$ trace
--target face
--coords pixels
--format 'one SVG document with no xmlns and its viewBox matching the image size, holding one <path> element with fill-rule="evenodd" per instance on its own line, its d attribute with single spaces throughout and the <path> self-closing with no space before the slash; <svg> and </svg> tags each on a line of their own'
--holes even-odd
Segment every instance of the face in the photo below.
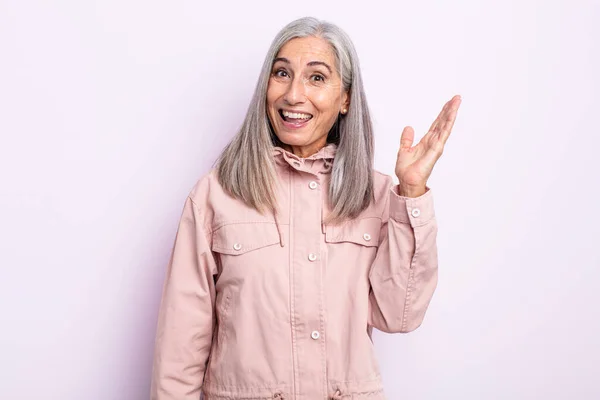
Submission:
<svg viewBox="0 0 600 400">
<path fill-rule="evenodd" d="M 349 98 L 348 93 L 343 90 L 341 78 L 337 71 L 335 56 L 329 43 L 325 39 L 314 37 L 292 39 L 281 48 L 274 61 L 267 89 L 267 113 L 276 135 L 293 153 L 301 157 L 308 157 L 326 145 L 327 135 L 341 112 L 348 108 Z"/>
</svg>

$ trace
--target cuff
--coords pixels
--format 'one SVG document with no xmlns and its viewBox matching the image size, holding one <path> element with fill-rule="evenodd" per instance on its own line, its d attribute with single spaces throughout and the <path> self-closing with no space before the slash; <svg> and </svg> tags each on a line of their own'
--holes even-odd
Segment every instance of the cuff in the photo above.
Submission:
<svg viewBox="0 0 600 400">
<path fill-rule="evenodd" d="M 395 184 L 390 189 L 390 206 L 389 213 L 391 218 L 398 222 L 409 224 L 414 227 L 425 225 L 431 220 L 435 218 L 432 190 L 426 186 L 426 191 L 423 195 L 414 198 L 402 196 L 398 194 L 399 185 Z"/>
</svg>

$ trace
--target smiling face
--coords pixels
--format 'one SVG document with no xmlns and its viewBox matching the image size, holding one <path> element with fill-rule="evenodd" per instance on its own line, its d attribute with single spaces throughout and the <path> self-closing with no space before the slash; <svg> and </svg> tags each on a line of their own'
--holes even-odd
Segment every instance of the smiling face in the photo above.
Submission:
<svg viewBox="0 0 600 400">
<path fill-rule="evenodd" d="M 281 48 L 274 61 L 267 89 L 267 113 L 275 134 L 288 150 L 301 157 L 307 157 L 315 153 L 326 145 L 327 136 L 338 116 L 343 110 L 348 108 L 349 98 L 348 93 L 343 90 L 341 78 L 338 72 L 334 54 L 330 44 L 326 40 L 317 37 L 293 38 Z"/>
</svg>

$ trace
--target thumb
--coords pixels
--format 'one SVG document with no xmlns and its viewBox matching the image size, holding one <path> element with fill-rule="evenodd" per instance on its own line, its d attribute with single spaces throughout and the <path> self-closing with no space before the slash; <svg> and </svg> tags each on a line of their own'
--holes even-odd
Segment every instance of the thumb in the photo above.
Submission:
<svg viewBox="0 0 600 400">
<path fill-rule="evenodd" d="M 410 149 L 412 146 L 414 139 L 414 130 L 411 126 L 406 126 L 403 130 L 400 141 L 400 148 L 403 149 L 403 148 Z"/>
</svg>

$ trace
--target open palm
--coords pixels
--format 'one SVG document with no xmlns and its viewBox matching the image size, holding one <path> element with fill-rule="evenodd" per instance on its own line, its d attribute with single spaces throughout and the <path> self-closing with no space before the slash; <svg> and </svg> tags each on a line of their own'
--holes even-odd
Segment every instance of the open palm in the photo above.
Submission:
<svg viewBox="0 0 600 400">
<path fill-rule="evenodd" d="M 431 126 L 429 130 L 422 138 L 416 146 L 412 146 L 414 139 L 414 130 L 411 126 L 406 126 L 401 134 L 400 147 L 397 157 L 395 172 L 400 182 L 401 187 L 405 188 L 424 189 L 435 164 L 441 156 L 443 152 L 444 146 L 452 130 L 461 101 L 460 95 L 456 95 L 446 103 L 438 116 Z"/>
</svg>

